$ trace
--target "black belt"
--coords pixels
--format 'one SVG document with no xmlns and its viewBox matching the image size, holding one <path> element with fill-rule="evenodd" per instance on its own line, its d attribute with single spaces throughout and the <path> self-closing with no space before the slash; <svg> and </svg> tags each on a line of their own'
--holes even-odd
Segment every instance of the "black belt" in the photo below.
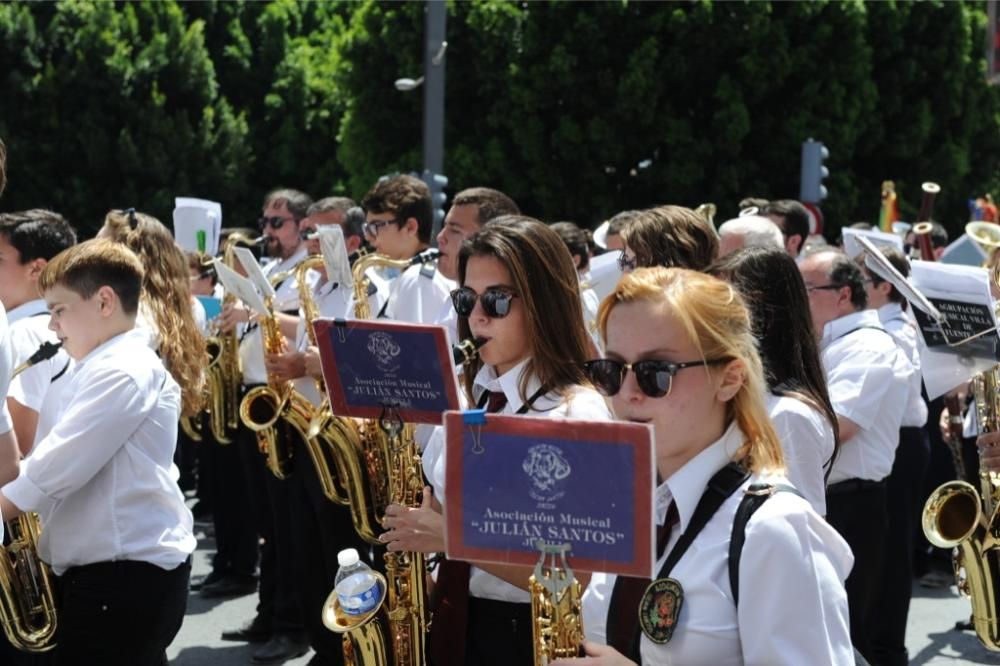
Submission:
<svg viewBox="0 0 1000 666">
<path fill-rule="evenodd" d="M 854 478 L 828 485 L 825 493 L 829 496 L 845 494 L 869 490 L 877 488 L 881 488 L 885 486 L 885 479 L 877 481 Z"/>
</svg>

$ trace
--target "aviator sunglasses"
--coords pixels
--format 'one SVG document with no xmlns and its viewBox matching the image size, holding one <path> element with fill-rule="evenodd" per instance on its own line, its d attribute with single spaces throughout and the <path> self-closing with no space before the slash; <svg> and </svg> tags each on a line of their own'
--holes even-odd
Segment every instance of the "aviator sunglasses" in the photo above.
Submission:
<svg viewBox="0 0 1000 666">
<path fill-rule="evenodd" d="M 696 361 L 677 363 L 659 360 L 644 360 L 633 363 L 626 363 L 606 358 L 584 362 L 584 370 L 591 383 L 604 395 L 610 397 L 616 395 L 620 390 L 626 373 L 630 368 L 635 374 L 638 387 L 647 397 L 658 398 L 669 395 L 672 385 L 672 380 L 678 371 L 686 368 L 713 365 L 727 362 L 724 360 Z"/>
<path fill-rule="evenodd" d="M 463 317 L 469 317 L 474 309 L 477 300 L 481 303 L 484 313 L 491 318 L 503 318 L 510 313 L 511 304 L 516 295 L 508 290 L 495 287 L 487 288 L 482 294 L 478 294 L 469 287 L 462 287 L 451 292 L 452 303 L 457 314 Z"/>
</svg>

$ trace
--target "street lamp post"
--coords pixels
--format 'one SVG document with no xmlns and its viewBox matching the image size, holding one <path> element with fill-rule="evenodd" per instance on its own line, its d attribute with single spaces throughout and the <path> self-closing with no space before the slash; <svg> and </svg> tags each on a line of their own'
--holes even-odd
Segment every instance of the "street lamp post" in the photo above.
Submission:
<svg viewBox="0 0 1000 666">
<path fill-rule="evenodd" d="M 444 0 L 427 0 L 425 20 L 425 44 L 423 86 L 424 91 L 423 132 L 423 173 L 443 174 L 444 142 L 445 57 L 447 46 L 445 39 L 446 30 L 446 8 Z M 440 227 L 436 221 L 433 233 L 435 238 Z"/>
</svg>

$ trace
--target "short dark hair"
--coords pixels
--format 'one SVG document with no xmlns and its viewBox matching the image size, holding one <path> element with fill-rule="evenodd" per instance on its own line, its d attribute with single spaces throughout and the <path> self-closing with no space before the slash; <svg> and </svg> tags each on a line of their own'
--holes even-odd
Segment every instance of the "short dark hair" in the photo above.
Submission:
<svg viewBox="0 0 1000 666">
<path fill-rule="evenodd" d="M 909 276 L 910 272 L 910 266 L 909 262 L 903 254 L 895 248 L 887 247 L 879 249 L 889 263 L 905 277 Z M 902 303 L 904 311 L 906 308 L 906 300 L 894 285 L 892 285 L 888 297 L 891 302 Z M 873 285 L 877 286 L 886 281 L 875 272 L 865 267 Z"/>
<path fill-rule="evenodd" d="M 937 222 L 931 222 L 931 228 L 930 235 L 933 249 L 947 247 L 949 240 L 949 235 L 944 226 Z"/>
<path fill-rule="evenodd" d="M 343 227 L 345 238 L 353 236 L 361 236 L 363 240 L 363 226 L 366 221 L 365 210 L 358 206 L 354 206 L 346 211 Z"/>
<path fill-rule="evenodd" d="M 759 214 L 770 204 L 770 200 L 758 197 L 746 197 L 738 202 L 738 209 L 741 211 L 751 208 L 756 208 Z"/>
<path fill-rule="evenodd" d="M 479 225 L 482 226 L 492 219 L 505 215 L 520 215 L 520 210 L 512 198 L 502 192 L 491 188 L 481 187 L 474 187 L 463 190 L 456 195 L 452 202 L 452 206 L 465 205 L 473 205 L 477 207 L 479 216 Z"/>
<path fill-rule="evenodd" d="M 213 286 L 217 284 L 218 278 L 212 261 L 212 257 L 205 253 L 194 251 L 189 251 L 185 253 L 187 260 L 189 270 L 197 271 L 199 279 L 209 278 Z"/>
<path fill-rule="evenodd" d="M 417 219 L 418 227 L 418 240 L 422 243 L 430 243 L 433 220 L 433 210 L 429 188 L 421 179 L 407 175 L 399 175 L 379 180 L 365 195 L 362 201 L 362 207 L 368 212 L 377 214 L 390 213 L 397 217 L 399 225 L 411 218 Z"/>
<path fill-rule="evenodd" d="M 314 202 L 307 209 L 307 217 L 318 214 L 334 211 L 340 211 L 346 214 L 349 209 L 356 207 L 356 203 L 351 199 L 347 197 L 327 197 Z"/>
<path fill-rule="evenodd" d="M 639 212 L 622 230 L 621 237 L 624 244 L 634 253 L 638 267 L 664 266 L 703 271 L 714 261 L 718 252 L 718 238 L 715 230 L 705 217 L 691 209 L 679 206 L 666 205 Z"/>
<path fill-rule="evenodd" d="M 800 236 L 803 246 L 810 233 L 809 222 L 810 217 L 806 208 L 799 201 L 787 199 L 768 202 L 761 214 L 766 215 L 773 215 L 783 218 L 784 222 L 783 234 L 787 237 Z"/>
<path fill-rule="evenodd" d="M 89 299 L 103 286 L 108 286 L 116 293 L 126 314 L 134 316 L 137 312 L 144 275 L 144 270 L 138 256 L 124 244 L 108 239 L 92 239 L 69 248 L 52 259 L 41 272 L 38 282 L 39 290 L 44 293 L 56 286 L 61 286 L 80 295 L 83 299 Z"/>
<path fill-rule="evenodd" d="M 563 242 L 566 246 L 571 256 L 575 255 L 580 257 L 580 263 L 576 266 L 577 270 L 586 270 L 589 266 L 589 247 L 587 235 L 579 226 L 572 222 L 568 221 L 552 223 L 549 227 L 558 234 Z"/>
<path fill-rule="evenodd" d="M 607 235 L 620 235 L 625 226 L 630 222 L 638 217 L 641 211 L 637 210 L 622 211 L 616 214 L 608 220 L 608 224 Z"/>
<path fill-rule="evenodd" d="M 834 250 L 824 250 L 834 254 L 830 269 L 829 279 L 831 284 L 850 287 L 851 291 L 851 304 L 859 311 L 867 308 L 867 293 L 865 287 L 865 276 L 859 265 L 842 252 Z"/>
<path fill-rule="evenodd" d="M 311 197 L 307 194 L 298 190 L 285 188 L 287 189 L 275 189 L 268 193 L 264 201 L 264 207 L 266 208 L 272 204 L 278 204 L 284 202 L 288 210 L 292 215 L 294 220 L 298 222 L 308 215 L 309 209 L 313 202 Z"/>
<path fill-rule="evenodd" d="M 77 240 L 75 231 L 60 214 L 42 209 L 31 210 L 9 213 L 0 213 L 0 232 L 19 253 L 19 263 L 24 264 L 36 259 L 50 260 L 64 250 L 74 245 Z"/>
</svg>

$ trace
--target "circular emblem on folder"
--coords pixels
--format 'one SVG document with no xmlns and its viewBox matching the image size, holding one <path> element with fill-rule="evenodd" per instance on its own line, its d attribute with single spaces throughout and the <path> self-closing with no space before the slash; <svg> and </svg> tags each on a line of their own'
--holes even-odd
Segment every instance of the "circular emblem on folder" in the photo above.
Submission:
<svg viewBox="0 0 1000 666">
<path fill-rule="evenodd" d="M 665 644 L 670 641 L 677 623 L 683 601 L 683 590 L 678 580 L 669 578 L 655 580 L 647 588 L 641 600 L 639 608 L 639 615 L 640 625 L 644 634 L 653 642 L 659 644 Z"/>
</svg>

